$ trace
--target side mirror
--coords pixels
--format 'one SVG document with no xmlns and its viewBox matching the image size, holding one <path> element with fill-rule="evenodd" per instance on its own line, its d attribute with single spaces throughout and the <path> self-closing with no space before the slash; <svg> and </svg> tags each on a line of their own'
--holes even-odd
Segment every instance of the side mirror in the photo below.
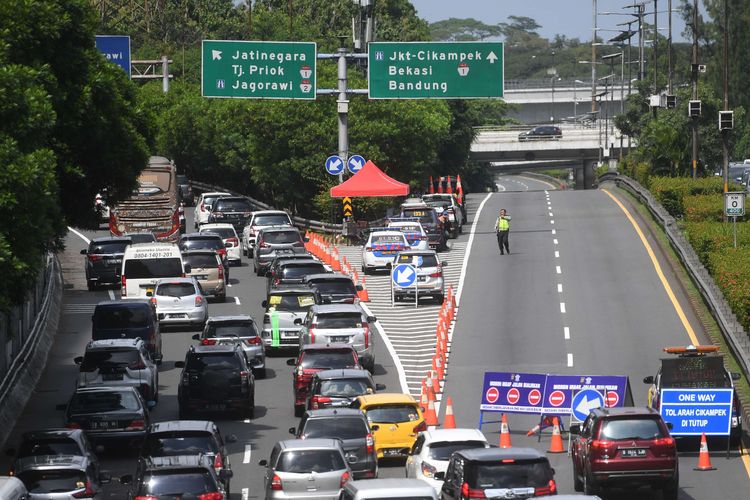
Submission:
<svg viewBox="0 0 750 500">
<path fill-rule="evenodd" d="M 666 422 L 667 428 L 671 431 L 673 428 L 673 423 L 671 422 Z"/>
<path fill-rule="evenodd" d="M 268 307 L 268 302 L 267 300 L 263 300 L 261 303 L 262 308 L 264 308 L 264 309 Z"/>
<path fill-rule="evenodd" d="M 268 465 L 268 461 L 265 459 L 261 459 L 258 463 L 258 465 L 265 467 L 269 466 Z"/>
<path fill-rule="evenodd" d="M 87 253 L 87 249 L 82 249 L 80 252 L 81 255 L 86 255 Z"/>
<path fill-rule="evenodd" d="M 443 471 L 438 472 L 434 473 L 434 479 L 437 480 L 444 481 L 445 479 L 445 472 Z"/>
<path fill-rule="evenodd" d="M 149 290 L 146 292 L 146 296 L 148 297 L 152 297 L 153 296 L 153 292 Z"/>
<path fill-rule="evenodd" d="M 730 372 L 731 376 L 731 378 L 733 381 L 737 381 L 741 379 L 742 377 L 740 373 L 736 372 Z"/>
<path fill-rule="evenodd" d="M 155 408 L 157 403 L 153 400 L 150 400 L 146 402 L 146 405 L 149 410 L 153 410 L 153 408 Z"/>
<path fill-rule="evenodd" d="M 200 334 L 195 334 L 190 337 L 194 340 L 200 340 Z"/>
<path fill-rule="evenodd" d="M 377 317 L 373 316 L 368 316 L 367 318 L 367 322 L 369 323 L 373 323 L 377 321 L 378 321 Z"/>
<path fill-rule="evenodd" d="M 230 434 L 226 436 L 225 435 L 224 441 L 225 439 L 225 443 L 236 443 L 238 440 L 237 436 L 234 434 Z"/>
<path fill-rule="evenodd" d="M 289 434 L 294 435 L 296 435 L 296 428 L 294 427 L 290 427 L 288 430 Z"/>
<path fill-rule="evenodd" d="M 376 384 L 375 387 L 376 391 L 382 391 L 386 390 L 386 385 L 384 384 Z"/>
<path fill-rule="evenodd" d="M 572 434 L 580 434 L 581 428 L 580 424 L 571 424 L 569 428 L 569 432 Z"/>
<path fill-rule="evenodd" d="M 219 473 L 219 478 L 223 480 L 225 480 L 229 479 L 233 477 L 233 471 L 228 469 L 221 469 Z"/>
<path fill-rule="evenodd" d="M 73 360 L 76 365 L 80 365 L 81 364 L 83 360 L 83 356 L 77 356 L 79 357 L 75 357 L 74 360 Z"/>
<path fill-rule="evenodd" d="M 653 384 L 654 382 L 654 377 L 652 376 L 651 376 L 644 377 L 643 382 L 643 383 L 648 384 Z"/>
<path fill-rule="evenodd" d="M 192 269 L 192 268 L 191 264 L 184 264 L 184 270 L 185 274 L 187 274 L 191 273 Z"/>
<path fill-rule="evenodd" d="M 303 321 L 301 318 L 295 318 L 293 323 L 296 325 L 302 325 Z"/>
<path fill-rule="evenodd" d="M 178 368 L 184 368 L 185 366 L 185 362 L 183 361 L 176 361 L 175 363 L 175 367 Z"/>
<path fill-rule="evenodd" d="M 292 359 L 287 359 L 286 364 L 289 366 L 296 366 L 296 359 L 294 358 L 290 358 Z"/>
<path fill-rule="evenodd" d="M 107 484 L 111 482 L 111 474 L 109 473 L 103 472 L 99 474 L 99 479 L 102 484 Z"/>
<path fill-rule="evenodd" d="M 67 409 L 67 404 L 63 403 L 64 404 L 58 404 L 54 407 L 58 411 L 63 411 Z"/>
<path fill-rule="evenodd" d="M 360 284 L 356 285 L 356 287 L 355 287 L 357 291 L 362 291 L 363 289 L 362 285 L 358 285 Z"/>
<path fill-rule="evenodd" d="M 380 429 L 380 426 L 376 424 L 372 425 L 370 427 L 371 432 L 372 431 L 376 431 Z"/>
<path fill-rule="evenodd" d="M 446 267 L 448 264 L 448 262 L 444 261 L 442 263 L 441 261 L 441 266 L 444 267 Z"/>
<path fill-rule="evenodd" d="M 129 474 L 128 475 L 124 475 L 119 478 L 119 482 L 122 484 L 131 484 L 133 480 L 133 476 Z"/>
</svg>

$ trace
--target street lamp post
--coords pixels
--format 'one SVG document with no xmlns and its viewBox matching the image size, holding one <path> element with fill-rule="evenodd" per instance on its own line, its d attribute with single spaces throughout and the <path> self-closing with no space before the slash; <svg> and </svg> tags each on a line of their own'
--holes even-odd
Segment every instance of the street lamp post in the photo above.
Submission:
<svg viewBox="0 0 750 500">
<path fill-rule="evenodd" d="M 580 84 L 584 84 L 586 83 L 582 81 L 578 79 L 574 80 L 574 123 L 575 125 L 578 121 L 577 116 L 577 85 Z"/>
</svg>

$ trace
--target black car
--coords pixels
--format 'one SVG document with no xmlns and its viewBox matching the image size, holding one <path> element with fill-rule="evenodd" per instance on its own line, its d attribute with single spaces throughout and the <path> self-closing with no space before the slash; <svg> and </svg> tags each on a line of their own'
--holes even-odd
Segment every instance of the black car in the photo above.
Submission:
<svg viewBox="0 0 750 500">
<path fill-rule="evenodd" d="M 191 233 L 181 236 L 178 245 L 180 252 L 194 250 L 204 250 L 208 249 L 214 251 L 219 255 L 224 266 L 224 273 L 228 282 L 229 276 L 229 269 L 228 252 L 221 236 L 213 233 Z"/>
<path fill-rule="evenodd" d="M 548 125 L 534 127 L 534 128 L 528 131 L 521 132 L 518 137 L 521 142 L 533 140 L 557 140 L 562 138 L 562 131 L 560 127 Z"/>
<path fill-rule="evenodd" d="M 229 498 L 229 491 L 223 487 L 222 481 L 228 482 L 232 475 L 231 470 L 221 470 L 217 473 L 214 468 L 210 457 L 199 454 L 162 457 L 152 457 L 139 460 L 135 476 L 129 475 L 122 476 L 119 481 L 123 484 L 131 484 L 127 499 L 142 498 L 161 500 L 189 499 L 210 500 L 221 500 Z"/>
<path fill-rule="evenodd" d="M 244 197 L 220 197 L 214 203 L 208 218 L 208 223 L 229 223 L 233 225 L 238 233 L 241 233 L 244 227 L 249 220 L 252 214 L 253 208 L 249 200 Z"/>
<path fill-rule="evenodd" d="M 192 206 L 195 204 L 195 200 L 193 191 L 187 176 L 178 174 L 176 177 L 177 186 L 183 203 L 184 203 L 188 206 Z"/>
<path fill-rule="evenodd" d="M 127 440 L 140 445 L 146 433 L 150 420 L 148 408 L 156 404 L 150 401 L 148 405 L 135 387 L 103 387 L 83 387 L 76 390 L 68 404 L 58 405 L 58 409 L 66 409 L 65 426 L 72 429 L 82 429 L 94 443 L 118 440 Z"/>
<path fill-rule="evenodd" d="M 456 500 L 468 498 L 483 498 L 496 497 L 521 499 L 558 494 L 554 476 L 554 472 L 546 456 L 533 448 L 481 448 L 460 450 L 453 453 L 445 472 L 438 472 L 433 476 L 437 480 L 444 480 L 440 496 L 442 500 Z"/>
<path fill-rule="evenodd" d="M 23 434 L 17 449 L 11 448 L 6 449 L 6 454 L 14 458 L 14 463 L 9 470 L 12 476 L 16 467 L 16 462 L 29 457 L 44 456 L 58 456 L 69 455 L 86 457 L 94 468 L 97 475 L 100 469 L 98 459 L 84 431 L 80 429 L 53 428 L 27 432 Z"/>
<path fill-rule="evenodd" d="M 302 280 L 304 284 L 314 289 L 319 293 L 321 302 L 326 303 L 342 304 L 345 303 L 349 304 L 358 302 L 358 291 L 362 290 L 362 285 L 355 285 L 350 276 L 339 273 L 324 273 L 308 275 Z"/>
<path fill-rule="evenodd" d="M 278 257 L 293 255 L 309 255 L 304 245 L 308 238 L 302 236 L 297 228 L 286 226 L 272 226 L 263 228 L 256 234 L 254 253 L 254 269 L 259 276 L 265 275 L 272 261 Z"/>
<path fill-rule="evenodd" d="M 87 287 L 89 291 L 95 290 L 98 285 L 119 285 L 121 281 L 121 273 L 122 261 L 126 247 L 132 243 L 131 238 L 115 237 L 105 237 L 91 240 L 87 249 L 83 249 L 80 253 L 86 256 L 85 269 L 87 283 Z"/>
<path fill-rule="evenodd" d="M 328 271 L 323 263 L 311 257 L 310 259 L 275 259 L 271 266 L 266 274 L 267 280 L 266 293 L 268 293 L 272 287 L 283 285 L 301 284 L 305 276 L 313 274 L 327 273 Z"/>
<path fill-rule="evenodd" d="M 189 420 L 177 420 L 155 423 L 150 426 L 141 453 L 141 458 L 145 459 L 155 457 L 170 457 L 184 455 L 196 455 L 201 454 L 208 458 L 214 468 L 221 476 L 223 471 L 231 471 L 231 466 L 225 444 L 237 442 L 237 437 L 231 434 L 223 438 L 217 425 L 211 421 Z M 225 478 L 222 482 L 225 490 L 229 493 L 231 475 L 223 474 Z"/>
<path fill-rule="evenodd" d="M 382 384 L 376 384 L 373 380 L 371 373 L 367 370 L 349 369 L 339 369 L 335 370 L 326 370 L 314 374 L 306 406 L 308 410 L 341 407 L 346 408 L 360 395 L 372 394 L 376 392 L 385 390 L 386 386 Z"/>
<path fill-rule="evenodd" d="M 113 301 L 103 301 L 98 303 L 92 316 L 92 340 L 100 340 L 126 338 L 134 339 L 141 338 L 144 342 L 152 358 L 157 364 L 161 363 L 163 357 L 162 350 L 162 339 L 155 307 L 148 299 L 126 299 Z"/>
<path fill-rule="evenodd" d="M 418 219 L 426 233 L 428 237 L 429 246 L 439 251 L 447 249 L 448 232 L 446 227 L 441 221 L 433 208 L 420 200 L 418 203 L 402 203 L 400 217 Z"/>
<path fill-rule="evenodd" d="M 245 418 L 254 418 L 255 402 L 255 382 L 253 374 L 240 345 L 231 344 L 227 345 L 206 345 L 190 346 L 184 361 L 175 362 L 176 367 L 183 368 L 178 389 L 178 399 L 180 420 L 198 411 L 237 411 Z"/>
</svg>

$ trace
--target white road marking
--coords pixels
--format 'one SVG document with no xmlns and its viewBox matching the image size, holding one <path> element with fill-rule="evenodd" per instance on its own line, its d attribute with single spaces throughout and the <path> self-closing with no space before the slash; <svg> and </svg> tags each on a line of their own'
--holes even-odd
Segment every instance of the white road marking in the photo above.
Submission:
<svg viewBox="0 0 750 500">
<path fill-rule="evenodd" d="M 504 191 L 506 191 L 506 187 L 501 184 L 496 183 L 496 187 L 497 186 L 499 190 Z"/>
<path fill-rule="evenodd" d="M 566 306 L 564 302 L 561 302 L 560 305 L 560 310 L 562 314 L 566 313 Z"/>
<path fill-rule="evenodd" d="M 549 212 L 549 216 L 551 217 L 555 216 L 553 214 L 553 212 Z"/>
<path fill-rule="evenodd" d="M 375 326 L 385 346 L 394 362 L 401 388 L 401 392 L 406 393 L 410 393 L 409 387 L 406 378 L 403 365 L 399 356 L 380 322 L 375 322 Z M 365 310 L 366 314 L 373 317 L 374 315 L 365 303 L 360 303 L 361 307 Z"/>
<path fill-rule="evenodd" d="M 90 240 L 85 236 L 81 233 L 73 228 L 69 226 L 68 225 L 68 230 L 72 232 L 78 236 L 87 244 L 91 243 L 90 242 Z"/>
<path fill-rule="evenodd" d="M 560 266 L 556 266 L 556 270 L 557 274 L 561 274 L 561 268 Z"/>
<path fill-rule="evenodd" d="M 556 234 L 556 230 L 554 228 L 552 231 L 553 236 L 554 235 Z"/>
<path fill-rule="evenodd" d="M 546 196 L 549 196 L 549 192 L 550 191 L 546 190 L 544 192 Z"/>
<path fill-rule="evenodd" d="M 559 251 L 555 251 L 555 258 L 559 258 L 560 256 Z"/>
<path fill-rule="evenodd" d="M 567 366 L 569 367 L 573 367 L 573 355 L 572 353 L 568 353 L 567 356 Z"/>
<path fill-rule="evenodd" d="M 250 462 L 251 456 L 251 446 L 250 444 L 246 444 L 243 459 L 243 464 L 247 464 Z"/>
<path fill-rule="evenodd" d="M 557 238 L 553 239 L 553 243 L 556 245 L 558 245 L 558 243 L 559 243 L 557 239 L 555 239 Z"/>
<path fill-rule="evenodd" d="M 563 285 L 561 284 L 557 284 L 557 287 L 558 293 L 562 293 L 563 291 Z"/>
<path fill-rule="evenodd" d="M 568 326 L 564 327 L 564 337 L 566 340 L 570 340 L 570 330 Z"/>
<path fill-rule="evenodd" d="M 244 418 L 243 423 L 247 423 L 248 425 L 250 423 L 250 419 L 245 419 Z"/>
<path fill-rule="evenodd" d="M 554 224 L 556 222 L 552 219 L 550 220 L 551 224 Z"/>
<path fill-rule="evenodd" d="M 113 290 L 111 289 L 109 289 L 108 292 L 110 299 L 111 300 L 115 300 L 115 295 Z"/>
<path fill-rule="evenodd" d="M 237 306 L 241 305 L 239 297 L 235 296 L 234 299 Z"/>
<path fill-rule="evenodd" d="M 249 496 L 249 488 L 242 488 L 242 500 L 247 500 Z"/>
</svg>

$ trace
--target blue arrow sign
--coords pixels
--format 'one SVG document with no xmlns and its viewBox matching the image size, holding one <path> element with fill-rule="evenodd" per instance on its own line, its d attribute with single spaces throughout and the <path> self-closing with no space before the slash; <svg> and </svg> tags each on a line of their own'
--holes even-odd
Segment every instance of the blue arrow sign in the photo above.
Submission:
<svg viewBox="0 0 750 500">
<path fill-rule="evenodd" d="M 342 159 L 338 155 L 329 156 L 326 160 L 325 167 L 327 172 L 332 175 L 338 175 L 342 173 L 344 169 L 344 163 Z"/>
<path fill-rule="evenodd" d="M 95 43 L 96 47 L 109 61 L 114 63 L 123 68 L 130 78 L 131 72 L 131 63 L 130 40 L 130 36 L 104 35 L 95 35 Z"/>
<path fill-rule="evenodd" d="M 359 172 L 366 162 L 363 156 L 357 155 L 353 155 L 349 157 L 347 164 L 348 170 L 353 174 Z"/>
<path fill-rule="evenodd" d="M 576 393 L 572 399 L 571 410 L 573 417 L 578 421 L 583 422 L 589 414 L 592 409 L 603 407 L 605 404 L 603 395 L 598 391 L 594 389 L 582 389 Z"/>
<path fill-rule="evenodd" d="M 416 280 L 417 276 L 415 269 L 413 266 L 406 264 L 400 264 L 393 269 L 392 274 L 392 279 L 394 284 L 400 287 L 408 287 L 413 286 Z"/>
</svg>

